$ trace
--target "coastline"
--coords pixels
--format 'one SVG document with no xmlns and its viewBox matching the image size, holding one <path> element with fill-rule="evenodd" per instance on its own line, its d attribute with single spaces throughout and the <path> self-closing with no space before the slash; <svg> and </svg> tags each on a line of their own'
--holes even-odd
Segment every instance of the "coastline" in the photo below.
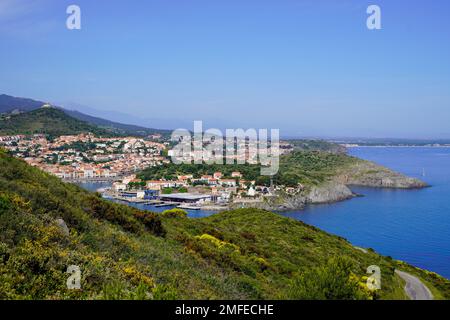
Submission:
<svg viewBox="0 0 450 320">
<path fill-rule="evenodd" d="M 260 200 L 255 199 L 239 201 L 229 203 L 225 206 L 220 206 L 213 204 L 209 204 L 202 206 L 196 206 L 196 210 L 215 211 L 217 212 L 241 208 L 254 208 L 277 212 L 285 212 L 297 210 L 303 210 L 309 205 L 330 204 L 348 200 L 362 195 L 356 194 L 352 191 L 352 187 L 384 188 L 389 189 L 404 189 L 409 190 L 420 189 L 430 187 L 428 184 L 418 179 L 409 177 L 369 161 L 355 158 L 355 162 L 349 166 L 341 169 L 333 177 L 321 184 L 310 187 L 309 189 L 296 195 L 291 195 L 279 193 L 271 197 L 267 197 Z M 94 178 L 65 180 L 63 181 L 77 184 L 100 183 L 111 183 L 120 177 L 113 178 Z M 127 200 L 127 202 L 136 203 L 142 203 L 148 201 L 135 201 Z M 98 190 L 91 190 L 97 193 Z"/>
<path fill-rule="evenodd" d="M 60 179 L 64 182 L 71 183 L 99 183 L 114 182 L 119 180 L 123 177 L 98 177 L 96 178 L 86 178 L 66 179 L 64 178 Z"/>
<path fill-rule="evenodd" d="M 309 190 L 303 193 L 294 196 L 284 195 L 278 195 L 271 200 L 259 204 L 256 208 L 265 209 L 271 211 L 283 212 L 295 210 L 303 210 L 307 205 L 330 204 L 348 200 L 363 195 L 355 194 L 350 187 L 360 187 L 409 190 L 421 189 L 430 187 L 427 183 L 415 178 L 412 178 L 375 163 L 357 158 L 355 158 L 356 161 L 351 165 L 342 169 L 336 173 L 336 175 L 320 185 L 314 186 Z"/>
<path fill-rule="evenodd" d="M 450 148 L 450 145 L 435 145 L 437 146 L 429 145 L 422 145 L 424 146 L 418 145 L 401 145 L 397 146 L 389 145 L 346 145 L 344 146 L 348 149 L 359 148 Z"/>
<path fill-rule="evenodd" d="M 357 246 L 364 248 L 373 248 L 384 255 L 393 257 L 419 267 L 424 270 L 431 270 L 448 276 L 448 272 L 433 259 L 422 256 L 404 254 L 404 246 L 396 244 L 392 240 L 392 235 L 400 239 L 409 239 L 410 230 L 402 230 L 403 225 L 411 226 L 410 221 L 428 221 L 435 218 L 422 215 L 423 209 L 417 214 L 413 212 L 414 207 L 408 199 L 427 197 L 428 192 L 420 192 L 419 194 L 407 192 L 396 195 L 396 192 L 390 193 L 388 189 L 413 190 L 429 187 L 425 182 L 422 186 L 410 185 L 406 188 L 394 188 L 385 186 L 373 172 L 367 176 L 374 178 L 377 183 L 369 185 L 365 184 L 348 185 L 349 190 L 354 191 L 351 197 L 339 200 L 345 203 L 333 206 L 321 205 L 317 203 L 308 203 L 304 200 L 302 204 L 292 208 L 281 208 L 277 205 L 272 205 L 268 210 L 309 224 L 333 234 L 344 237 Z M 359 160 L 370 167 L 374 165 L 387 177 L 393 176 L 405 182 L 417 181 L 391 170 L 364 160 Z M 401 166 L 395 165 L 399 161 L 380 161 L 378 156 L 375 161 L 383 163 L 388 167 L 407 172 L 415 172 L 415 170 L 406 170 Z M 444 254 L 438 249 L 428 249 L 428 244 L 432 239 L 416 245 L 422 250 L 430 250 L 434 254 Z M 396 202 L 406 197 L 405 209 L 398 212 Z M 234 209 L 230 207 L 213 210 L 209 208 L 202 208 L 212 214 Z M 374 232 L 364 232 L 365 222 L 367 218 L 375 224 L 369 228 Z M 439 185 L 433 178 L 433 172 L 429 171 L 428 180 L 439 189 Z M 385 240 L 380 244 L 380 235 L 387 229 L 390 235 L 384 235 Z M 199 214 L 192 212 L 194 218 L 209 216 L 206 212 Z M 344 201 L 362 195 L 367 200 Z M 348 171 L 355 173 L 351 166 L 338 173 L 345 175 Z M 390 210 L 383 210 L 394 200 L 393 214 Z M 294 201 L 298 204 L 305 197 L 296 197 Z M 361 211 L 361 204 L 366 207 L 368 211 Z M 383 198 L 391 202 L 384 205 Z M 385 222 L 381 223 L 377 221 L 385 221 L 389 222 L 387 227 Z M 376 191 L 375 189 L 386 189 L 386 191 Z M 412 273 L 415 269 L 405 270 Z M 377 195 L 388 195 L 388 199 L 382 196 Z M 150 205 L 147 210 L 153 211 Z M 330 204 L 338 202 L 334 199 Z M 419 228 L 418 234 L 423 235 Z M 423 165 L 419 163 L 420 171 Z M 361 185 L 363 190 L 357 190 Z M 374 188 L 374 194 L 369 190 Z M 338 179 L 338 175 L 332 179 Z M 380 213 L 384 213 L 381 219 Z M 378 199 L 383 200 L 378 203 Z M 370 198 L 374 199 L 371 203 Z"/>
<path fill-rule="evenodd" d="M 313 186 L 306 192 L 293 196 L 280 194 L 267 201 L 259 203 L 255 206 L 246 206 L 272 211 L 283 212 L 297 210 L 303 210 L 307 205 L 330 204 L 347 200 L 364 195 L 356 194 L 350 189 L 353 187 L 360 187 L 409 190 L 421 189 L 431 187 L 428 184 L 418 179 L 409 177 L 369 161 L 356 158 L 356 162 L 336 173 L 336 175 L 320 185 Z M 237 207 L 231 206 L 232 209 Z"/>
</svg>

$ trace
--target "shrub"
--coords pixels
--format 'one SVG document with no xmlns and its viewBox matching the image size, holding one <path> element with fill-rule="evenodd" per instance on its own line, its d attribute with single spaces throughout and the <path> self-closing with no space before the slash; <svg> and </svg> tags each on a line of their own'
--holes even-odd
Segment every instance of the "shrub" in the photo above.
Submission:
<svg viewBox="0 0 450 320">
<path fill-rule="evenodd" d="M 187 212 L 184 210 L 176 208 L 172 209 L 171 209 L 163 211 L 161 214 L 163 217 L 172 218 L 186 218 L 187 216 Z"/>
<path fill-rule="evenodd" d="M 142 225 L 137 221 L 133 215 L 129 214 L 128 208 L 120 207 L 113 204 L 105 201 L 94 196 L 90 196 L 89 199 L 89 206 L 88 210 L 94 217 L 105 220 L 123 227 L 126 231 L 130 231 L 136 233 L 142 231 Z"/>
<path fill-rule="evenodd" d="M 0 194 L 0 212 L 1 212 L 5 211 L 9 209 L 11 205 L 11 203 L 8 197 L 4 194 Z"/>
<path fill-rule="evenodd" d="M 256 235 L 253 233 L 246 231 L 244 231 L 240 233 L 240 236 L 248 240 L 255 241 L 256 239 Z"/>
<path fill-rule="evenodd" d="M 227 241 L 222 241 L 218 239 L 211 235 L 207 234 L 203 234 L 202 236 L 196 237 L 196 238 L 201 240 L 208 241 L 214 244 L 217 248 L 222 249 L 228 249 L 232 251 L 236 251 L 239 252 L 239 247 L 231 243 L 225 242 Z"/>
<path fill-rule="evenodd" d="M 157 214 L 151 212 L 135 210 L 133 213 L 134 217 L 136 217 L 139 221 L 143 223 L 147 230 L 158 236 L 165 236 L 166 232 L 162 225 L 161 221 Z"/>
<path fill-rule="evenodd" d="M 323 266 L 314 268 L 308 271 L 303 273 L 293 281 L 290 293 L 290 299 L 323 300 L 365 300 L 371 298 L 366 291 L 361 288 L 359 282 L 353 275 L 351 270 L 353 266 L 350 260 L 341 257 L 331 259 Z"/>
<path fill-rule="evenodd" d="M 177 300 L 178 298 L 177 290 L 173 287 L 169 285 L 156 285 L 156 286 L 153 290 L 153 298 L 156 300 Z"/>
</svg>

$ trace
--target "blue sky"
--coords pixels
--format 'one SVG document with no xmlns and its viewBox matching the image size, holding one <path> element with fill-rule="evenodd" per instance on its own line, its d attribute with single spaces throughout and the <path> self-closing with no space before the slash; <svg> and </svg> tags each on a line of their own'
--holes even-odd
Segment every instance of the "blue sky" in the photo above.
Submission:
<svg viewBox="0 0 450 320">
<path fill-rule="evenodd" d="M 192 120 L 204 120 L 207 127 L 280 128 L 283 136 L 322 136 L 450 138 L 450 2 L 446 0 L 383 1 L 347 0 L 150 0 L 146 1 L 82 0 L 0 0 L 0 93 L 46 100 L 116 120 L 163 128 L 192 126 Z M 82 31 L 66 30 L 66 7 L 71 4 L 80 5 L 82 13 Z M 378 4 L 382 10 L 382 30 L 371 31 L 366 28 L 366 9 L 369 4 Z"/>
</svg>

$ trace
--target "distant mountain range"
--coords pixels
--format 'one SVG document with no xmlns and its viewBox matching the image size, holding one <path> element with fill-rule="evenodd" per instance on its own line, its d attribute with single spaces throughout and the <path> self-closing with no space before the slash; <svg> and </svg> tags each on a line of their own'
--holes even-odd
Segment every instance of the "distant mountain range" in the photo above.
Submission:
<svg viewBox="0 0 450 320">
<path fill-rule="evenodd" d="M 171 131 L 144 127 L 116 122 L 82 113 L 75 110 L 70 110 L 60 107 L 53 107 L 54 111 L 35 112 L 47 103 L 41 101 L 25 98 L 20 98 L 2 94 L 0 97 L 0 113 L 3 114 L 3 118 L 0 122 L 0 134 L 21 133 L 28 133 L 69 134 L 80 131 L 76 128 L 88 129 L 95 133 L 99 133 L 121 135 L 144 136 L 159 134 L 166 136 L 170 135 Z M 65 117 L 55 110 L 61 110 L 67 116 Z M 51 121 L 51 117 L 57 118 L 57 123 Z M 70 125 L 68 129 L 64 131 L 64 126 Z M 49 122 L 44 117 L 49 117 Z"/>
<path fill-rule="evenodd" d="M 46 103 L 30 99 L 24 98 L 19 98 L 3 94 L 0 94 L 0 113 L 22 112 L 26 112 L 34 110 L 40 107 Z"/>
<path fill-rule="evenodd" d="M 96 135 L 105 136 L 113 136 L 118 135 L 114 131 L 105 129 L 87 122 L 79 120 L 68 115 L 60 109 L 49 107 L 43 107 L 31 111 L 12 114 L 4 116 L 0 119 L 0 135 L 37 134 L 46 134 L 52 136 L 70 135 L 90 132 Z"/>
</svg>

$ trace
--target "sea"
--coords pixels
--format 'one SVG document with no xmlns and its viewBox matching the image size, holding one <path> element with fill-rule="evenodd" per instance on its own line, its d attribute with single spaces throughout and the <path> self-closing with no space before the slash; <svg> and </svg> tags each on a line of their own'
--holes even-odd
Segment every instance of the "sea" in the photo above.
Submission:
<svg viewBox="0 0 450 320">
<path fill-rule="evenodd" d="M 351 155 L 378 163 L 401 173 L 424 180 L 431 187 L 418 190 L 398 190 L 354 187 L 353 191 L 364 196 L 333 204 L 307 206 L 304 210 L 280 213 L 284 216 L 296 219 L 347 239 L 356 246 L 373 249 L 379 253 L 440 274 L 450 279 L 450 148 L 441 147 L 357 147 L 348 149 Z M 190 218 L 199 218 L 207 216 L 215 212 L 198 210 L 200 211 L 189 211 Z M 100 183 L 82 183 L 83 188 L 93 191 L 108 185 Z M 149 205 L 130 204 L 142 210 L 161 211 L 168 208 L 157 208 Z"/>
</svg>

